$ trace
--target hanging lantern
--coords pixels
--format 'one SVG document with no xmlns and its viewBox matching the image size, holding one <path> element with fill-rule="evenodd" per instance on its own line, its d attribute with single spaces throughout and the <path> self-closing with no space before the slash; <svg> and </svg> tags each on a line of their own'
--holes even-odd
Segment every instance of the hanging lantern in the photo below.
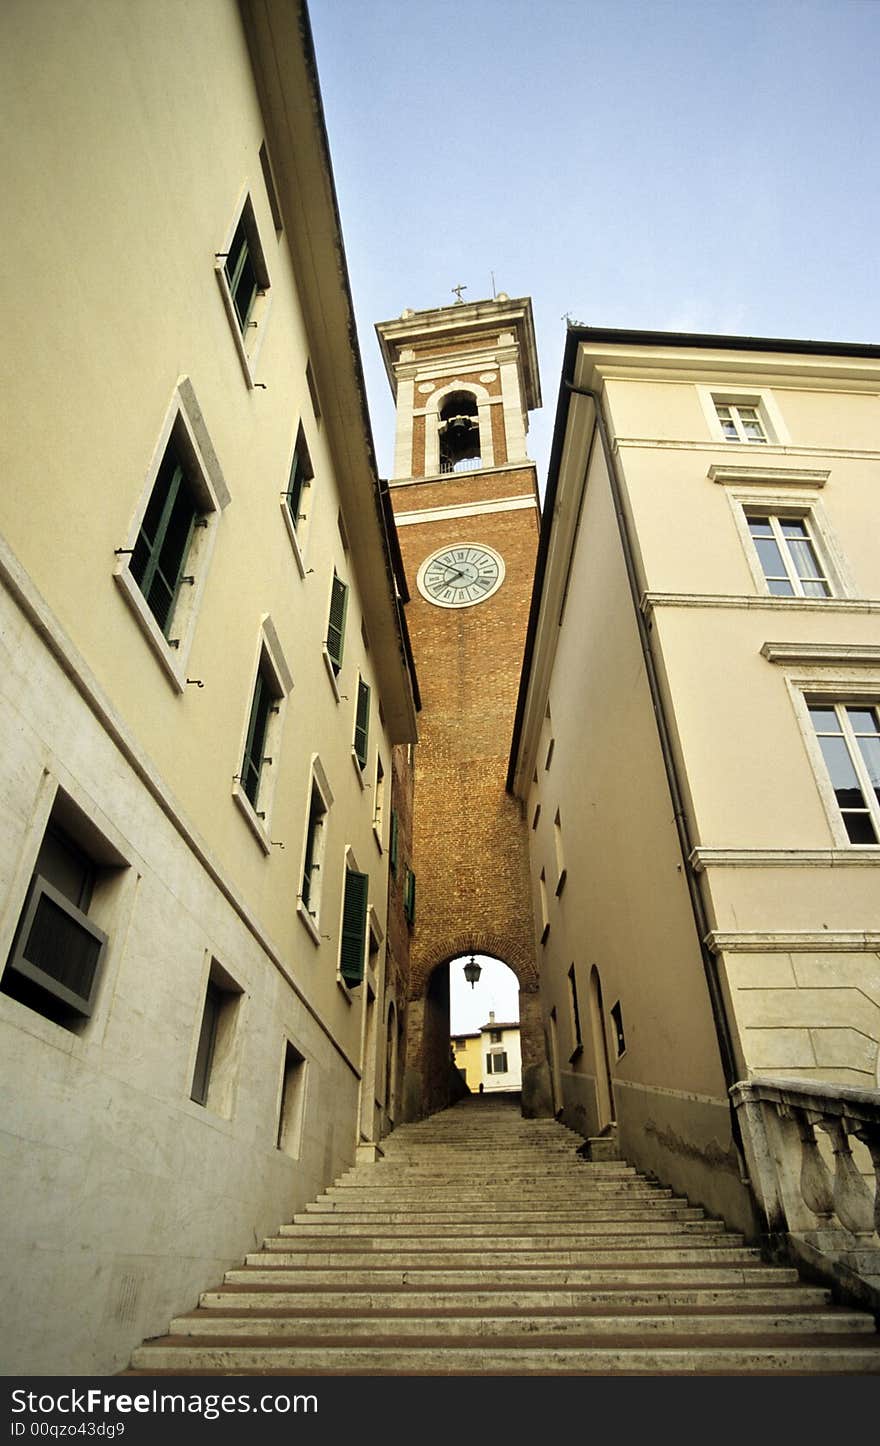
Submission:
<svg viewBox="0 0 880 1446">
<path fill-rule="evenodd" d="M 466 979 L 470 984 L 472 988 L 479 979 L 481 972 L 481 967 L 476 961 L 474 955 L 472 955 L 464 967 L 464 974 Z"/>
</svg>

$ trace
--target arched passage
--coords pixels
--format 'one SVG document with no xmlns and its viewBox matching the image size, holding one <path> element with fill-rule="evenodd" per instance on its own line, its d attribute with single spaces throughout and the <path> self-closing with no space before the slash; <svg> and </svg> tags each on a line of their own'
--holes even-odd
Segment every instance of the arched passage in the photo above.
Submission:
<svg viewBox="0 0 880 1446">
<path fill-rule="evenodd" d="M 402 1119 L 412 1121 L 445 1108 L 464 1092 L 464 1087 L 453 1061 L 450 1043 L 450 1012 L 449 963 L 469 955 L 489 955 L 507 965 L 519 981 L 519 1010 L 523 1114 L 531 1117 L 553 1114 L 545 1039 L 533 960 L 524 967 L 484 933 L 459 939 L 431 967 L 421 992 L 410 1000 L 407 1011 L 407 1035 L 402 1108 Z"/>
</svg>

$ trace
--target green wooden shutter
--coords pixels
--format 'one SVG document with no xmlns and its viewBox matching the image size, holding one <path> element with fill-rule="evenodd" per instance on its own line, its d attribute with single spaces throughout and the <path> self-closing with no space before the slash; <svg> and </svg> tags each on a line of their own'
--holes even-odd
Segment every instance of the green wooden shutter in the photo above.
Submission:
<svg viewBox="0 0 880 1446">
<path fill-rule="evenodd" d="M 361 769 L 366 768 L 368 746 L 370 699 L 371 688 L 359 678 L 354 739 L 354 750 Z"/>
<path fill-rule="evenodd" d="M 398 864 L 398 836 L 399 824 L 397 811 L 392 808 L 390 824 L 389 857 L 390 868 L 393 875 L 396 875 Z"/>
<path fill-rule="evenodd" d="M 340 956 L 340 971 L 345 982 L 351 986 L 359 984 L 363 978 L 366 940 L 369 876 L 347 868 L 346 872 Z"/>
<path fill-rule="evenodd" d="M 416 877 L 412 869 L 407 869 L 404 891 L 404 910 L 406 919 L 412 925 L 415 920 Z"/>
<path fill-rule="evenodd" d="M 342 663 L 348 587 L 342 582 L 334 571 L 326 645 L 335 674 L 339 673 Z"/>
<path fill-rule="evenodd" d="M 224 269 L 241 331 L 245 332 L 258 288 L 257 280 L 249 245 L 245 212 L 243 212 L 236 229 Z"/>
</svg>

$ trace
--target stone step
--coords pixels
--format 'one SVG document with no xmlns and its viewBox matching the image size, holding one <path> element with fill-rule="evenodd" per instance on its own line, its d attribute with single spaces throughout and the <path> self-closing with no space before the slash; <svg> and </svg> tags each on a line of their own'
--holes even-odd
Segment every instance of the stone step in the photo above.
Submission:
<svg viewBox="0 0 880 1446">
<path fill-rule="evenodd" d="M 487 1320 L 477 1313 L 397 1312 L 381 1316 L 343 1312 L 336 1314 L 277 1311 L 272 1314 L 256 1314 L 232 1309 L 212 1310 L 202 1309 L 172 1320 L 169 1335 L 196 1337 L 249 1337 L 285 1338 L 307 1344 L 340 1337 L 384 1338 L 479 1336 L 483 1338 L 521 1336 L 624 1336 L 693 1335 L 792 1334 L 872 1334 L 874 1327 L 868 1315 L 842 1310 L 838 1312 L 765 1310 L 654 1312 L 637 1311 L 608 1313 L 579 1311 L 566 1314 L 524 1313 L 497 1314 Z"/>
<path fill-rule="evenodd" d="M 169 1337 L 134 1351 L 132 1366 L 139 1370 L 207 1373 L 335 1374 L 498 1375 L 557 1374 L 767 1374 L 794 1373 L 814 1375 L 869 1374 L 880 1373 L 880 1351 L 861 1337 L 824 1338 L 818 1332 L 813 1340 L 758 1339 L 742 1344 L 705 1343 L 701 1338 L 669 1345 L 604 1344 L 585 1334 L 565 1346 L 515 1340 L 497 1341 L 489 1348 L 479 1334 L 458 1343 L 366 1345 L 358 1341 L 319 1345 L 258 1342 L 195 1344 L 185 1337 Z"/>
<path fill-rule="evenodd" d="M 536 1268 L 611 1266 L 618 1264 L 633 1266 L 701 1263 L 740 1264 L 760 1260 L 759 1252 L 751 1248 L 711 1241 L 674 1244 L 654 1239 L 646 1239 L 638 1243 L 560 1249 L 526 1248 L 509 1252 L 501 1248 L 494 1253 L 500 1267 L 517 1270 Z M 468 1270 L 484 1267 L 488 1256 L 485 1250 L 429 1249 L 421 1244 L 411 1251 L 396 1248 L 373 1250 L 306 1249 L 297 1251 L 282 1248 L 250 1252 L 245 1257 L 245 1266 L 307 1269 L 366 1269 L 410 1271 L 424 1269 Z"/>
<path fill-rule="evenodd" d="M 664 1283 L 703 1285 L 722 1284 L 728 1279 L 740 1284 L 773 1282 L 778 1279 L 777 1268 L 744 1263 L 700 1259 L 694 1262 L 676 1261 L 663 1265 L 627 1264 L 614 1260 L 588 1267 L 531 1267 L 524 1269 L 502 1266 L 455 1270 L 448 1268 L 383 1269 L 379 1267 L 339 1270 L 303 1267 L 299 1265 L 266 1267 L 237 1267 L 225 1273 L 224 1282 L 234 1284 L 295 1285 L 302 1288 L 340 1285 L 340 1275 L 344 1274 L 347 1286 L 362 1288 L 405 1285 L 412 1288 L 462 1288 L 484 1286 L 531 1289 L 541 1286 L 581 1287 L 608 1284 L 657 1286 Z"/>
<path fill-rule="evenodd" d="M 491 1228 L 508 1228 L 513 1224 L 528 1226 L 550 1223 L 571 1226 L 618 1222 L 667 1221 L 698 1221 L 706 1218 L 703 1209 L 661 1201 L 653 1209 L 642 1204 L 609 1206 L 594 1208 L 565 1208 L 538 1210 L 525 1210 L 510 1206 L 496 1206 L 489 1210 L 472 1210 L 465 1217 L 457 1210 L 434 1208 L 397 1210 L 376 1206 L 371 1208 L 346 1204 L 310 1203 L 303 1213 L 295 1215 L 292 1223 L 280 1226 L 280 1233 L 292 1231 L 299 1225 L 315 1225 L 322 1229 L 343 1229 L 355 1224 L 377 1228 L 389 1224 L 410 1223 L 420 1231 L 441 1224 L 449 1228 L 465 1228 L 477 1232 Z"/>
<path fill-rule="evenodd" d="M 574 1152 L 583 1142 L 553 1121 L 524 1121 L 509 1103 L 464 1103 L 427 1122 L 400 1128 L 387 1143 L 384 1160 L 354 1167 L 225 1276 L 223 1286 L 202 1293 L 199 1309 L 172 1320 L 170 1335 L 146 1343 L 134 1354 L 129 1374 L 415 1375 L 880 1374 L 880 1341 L 870 1314 L 831 1306 L 828 1290 L 803 1284 L 793 1268 L 764 1264 L 758 1251 L 684 1199 L 615 1158 L 587 1163 Z"/>
<path fill-rule="evenodd" d="M 798 1280 L 795 1272 L 787 1272 L 792 1283 L 753 1285 L 725 1284 L 686 1286 L 676 1284 L 641 1287 L 626 1285 L 574 1290 L 564 1286 L 540 1289 L 524 1286 L 511 1290 L 503 1287 L 412 1291 L 390 1288 L 357 1292 L 344 1283 L 333 1289 L 280 1288 L 276 1281 L 264 1286 L 231 1285 L 201 1294 L 200 1305 L 207 1309 L 228 1309 L 267 1312 L 365 1312 L 373 1322 L 383 1320 L 387 1312 L 440 1311 L 484 1314 L 523 1311 L 584 1312 L 608 1310 L 620 1311 L 717 1308 L 722 1310 L 769 1308 L 821 1309 L 830 1302 L 830 1292 L 822 1287 L 805 1286 Z"/>
<path fill-rule="evenodd" d="M 647 1218 L 638 1221 L 614 1219 L 591 1222 L 559 1222 L 550 1218 L 542 1225 L 524 1220 L 519 1226 L 508 1224 L 489 1230 L 486 1225 L 472 1222 L 456 1223 L 453 1230 L 440 1228 L 437 1224 L 414 1225 L 404 1217 L 396 1230 L 389 1223 L 336 1223 L 332 1218 L 327 1222 L 313 1216 L 305 1216 L 302 1223 L 281 1227 L 277 1236 L 266 1237 L 266 1245 L 274 1248 L 278 1241 L 287 1241 L 286 1249 L 297 1241 L 350 1240 L 360 1242 L 371 1238 L 384 1242 L 391 1242 L 402 1248 L 418 1248 L 427 1241 L 463 1241 L 489 1249 L 498 1244 L 505 1249 L 514 1249 L 533 1244 L 537 1240 L 550 1246 L 555 1240 L 562 1247 L 570 1245 L 578 1238 L 593 1240 L 621 1236 L 636 1239 L 641 1234 L 667 1238 L 677 1236 L 684 1238 L 725 1235 L 723 1223 L 704 1219 L 687 1221 Z"/>
</svg>

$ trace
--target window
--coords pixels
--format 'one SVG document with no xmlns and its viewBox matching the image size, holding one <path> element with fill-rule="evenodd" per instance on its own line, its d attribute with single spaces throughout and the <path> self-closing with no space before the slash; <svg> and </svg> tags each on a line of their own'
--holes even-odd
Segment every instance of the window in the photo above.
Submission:
<svg viewBox="0 0 880 1446">
<path fill-rule="evenodd" d="M 189 553 L 193 532 L 200 515 L 198 504 L 189 484 L 182 455 L 172 438 L 168 445 L 140 528 L 130 564 L 131 573 L 164 636 L 168 638 L 179 590 L 184 581 L 191 586 L 195 578 L 185 575 L 185 564 Z"/>
<path fill-rule="evenodd" d="M 271 163 L 266 143 L 264 140 L 260 146 L 259 157 L 267 197 L 277 238 L 283 233 L 283 221 Z"/>
<path fill-rule="evenodd" d="M 549 935 L 550 925 L 545 870 L 542 869 L 539 879 L 539 894 L 541 918 L 541 928 L 540 943 L 545 943 Z"/>
<path fill-rule="evenodd" d="M 290 522 L 295 533 L 301 531 L 301 525 L 308 520 L 304 505 L 304 490 L 309 487 L 314 477 L 310 456 L 301 425 L 298 430 L 292 458 L 284 502 Z"/>
<path fill-rule="evenodd" d="M 190 1095 L 193 1101 L 227 1118 L 231 1117 L 236 1063 L 236 1022 L 242 991 L 216 961 L 212 959 L 203 1007 Z"/>
<path fill-rule="evenodd" d="M 313 778 L 309 811 L 301 890 L 301 899 L 304 907 L 313 918 L 317 918 L 319 909 L 321 880 L 320 874 L 324 851 L 325 833 L 326 807 L 318 785 Z"/>
<path fill-rule="evenodd" d="M 564 889 L 567 877 L 567 871 L 564 861 L 560 811 L 557 810 L 554 821 L 554 842 L 557 870 L 557 882 L 555 890 L 556 897 L 560 896 Z"/>
<path fill-rule="evenodd" d="M 74 1033 L 93 1014 L 108 944 L 109 902 L 118 873 L 128 862 L 101 836 L 89 819 L 59 789 L 40 847 L 0 987 L 3 993 Z"/>
<path fill-rule="evenodd" d="M 270 711 L 277 703 L 278 697 L 266 659 L 262 656 L 258 670 L 253 696 L 241 774 L 242 784 L 246 795 L 255 810 L 259 799 L 261 778 L 265 764 L 272 764 L 272 758 L 265 756 L 265 749 Z"/>
<path fill-rule="evenodd" d="M 757 404 L 722 402 L 716 400 L 715 405 L 717 416 L 725 440 L 752 443 L 767 443 L 768 438 Z"/>
<path fill-rule="evenodd" d="M 184 378 L 174 393 L 126 544 L 116 549 L 115 581 L 177 692 L 185 687 L 186 665 L 221 510 L 229 503 L 230 497 L 190 382 Z"/>
<path fill-rule="evenodd" d="M 583 1047 L 577 990 L 575 967 L 573 963 L 569 968 L 568 975 L 570 1011 L 573 1045 L 571 1059 L 581 1052 Z"/>
<path fill-rule="evenodd" d="M 382 846 L 382 837 L 384 825 L 385 793 L 385 771 L 377 750 L 375 782 L 374 787 L 374 805 L 373 828 L 375 837 L 381 852 Z"/>
<path fill-rule="evenodd" d="M 416 897 L 416 874 L 407 867 L 404 884 L 404 912 L 406 920 L 410 926 L 414 925 L 415 919 Z"/>
<path fill-rule="evenodd" d="M 880 842 L 880 709 L 877 705 L 834 703 L 824 701 L 808 702 L 809 713 L 845 829 L 850 843 L 874 845 Z"/>
<path fill-rule="evenodd" d="M 348 587 L 338 576 L 334 569 L 331 594 L 326 642 L 326 654 L 334 677 L 338 676 L 342 665 L 347 607 Z M 365 766 L 365 758 L 361 765 Z"/>
<path fill-rule="evenodd" d="M 343 980 L 350 988 L 358 985 L 363 981 L 367 933 L 369 876 L 346 866 L 339 968 Z"/>
<path fill-rule="evenodd" d="M 486 1068 L 487 1074 L 499 1074 L 508 1072 L 508 1060 L 506 1051 L 500 1050 L 495 1050 L 486 1054 Z"/>
<path fill-rule="evenodd" d="M 500 1030 L 492 1029 L 489 1034 L 490 1043 L 495 1044 L 500 1044 L 502 1040 L 502 1033 Z"/>
<path fill-rule="evenodd" d="M 770 594 L 782 596 L 826 597 L 831 595 L 831 589 L 819 563 L 817 553 L 805 517 L 782 517 L 749 511 L 745 516 Z"/>
<path fill-rule="evenodd" d="M 250 195 L 244 200 L 226 246 L 216 253 L 215 266 L 240 360 L 249 386 L 254 386 L 253 370 L 262 343 L 269 309 L 270 280 Z"/>
<path fill-rule="evenodd" d="M 310 359 L 306 365 L 306 379 L 312 405 L 314 415 L 317 422 L 321 421 L 322 413 L 319 396 Z"/>
<path fill-rule="evenodd" d="M 266 827 L 277 777 L 285 702 L 293 684 L 281 648 L 277 633 L 270 618 L 265 618 L 262 626 L 260 649 L 247 721 L 242 740 L 242 760 L 239 773 L 233 778 L 233 796 L 264 851 L 268 853 L 271 846 Z"/>
<path fill-rule="evenodd" d="M 392 875 L 396 876 L 398 866 L 399 844 L 399 818 L 397 810 L 392 808 L 390 824 L 389 855 L 389 865 Z"/>
<path fill-rule="evenodd" d="M 353 747 L 354 755 L 361 771 L 366 768 L 368 748 L 371 688 L 359 676 L 358 685 Z"/>
<path fill-rule="evenodd" d="M 610 1015 L 615 1032 L 616 1050 L 618 1059 L 625 1053 L 626 1046 L 622 1018 L 622 1008 L 619 1000 L 610 1010 Z"/>
<path fill-rule="evenodd" d="M 306 1065 L 305 1058 L 288 1040 L 285 1044 L 276 1144 L 278 1149 L 295 1159 L 300 1157 L 305 1103 Z"/>
</svg>

